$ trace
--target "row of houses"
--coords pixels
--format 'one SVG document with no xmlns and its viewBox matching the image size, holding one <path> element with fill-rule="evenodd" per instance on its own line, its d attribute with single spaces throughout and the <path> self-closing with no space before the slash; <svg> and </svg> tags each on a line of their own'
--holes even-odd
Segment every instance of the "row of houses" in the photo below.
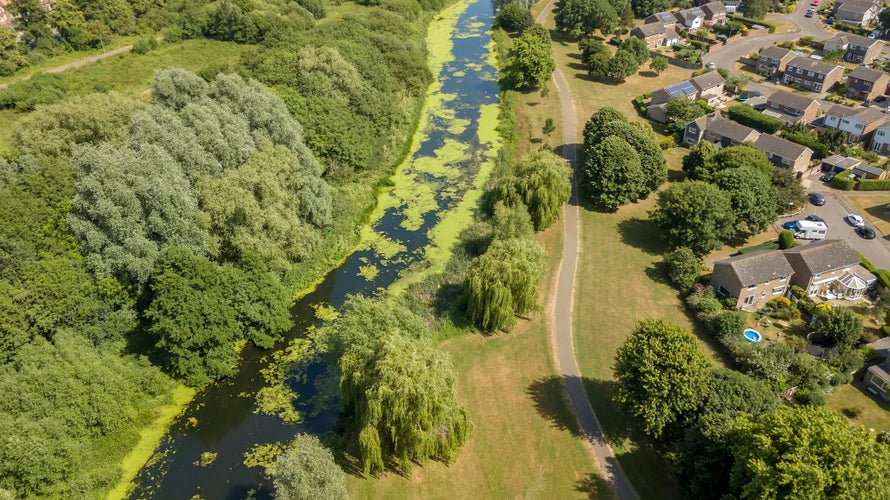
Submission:
<svg viewBox="0 0 890 500">
<path fill-rule="evenodd" d="M 718 1 L 705 4 L 700 7 L 695 7 L 674 12 L 668 11 L 659 12 L 646 17 L 643 25 L 635 27 L 630 31 L 630 35 L 645 41 L 650 49 L 661 47 L 669 47 L 679 41 L 679 31 L 685 29 L 692 34 L 704 27 L 711 27 L 718 24 L 724 24 L 727 19 L 727 10 L 722 2 Z"/>
<path fill-rule="evenodd" d="M 832 239 L 819 241 L 785 250 L 764 250 L 734 256 L 718 261 L 714 265 L 711 284 L 715 291 L 723 297 L 737 299 L 736 307 L 745 310 L 756 310 L 773 298 L 790 295 L 790 286 L 799 286 L 811 296 L 832 297 L 854 300 L 861 298 L 865 291 L 875 284 L 877 278 L 862 266 L 857 254 L 846 240 Z"/>
<path fill-rule="evenodd" d="M 765 76 L 781 79 L 783 83 L 798 83 L 803 87 L 816 92 L 830 89 L 834 85 L 842 80 L 844 67 L 827 63 L 801 55 L 792 50 L 776 46 L 771 46 L 761 51 L 756 65 L 757 72 Z M 840 32 L 823 42 L 823 51 L 838 49 L 844 50 L 843 60 L 851 63 L 869 64 L 881 56 L 884 45 L 883 41 L 852 34 Z"/>
</svg>

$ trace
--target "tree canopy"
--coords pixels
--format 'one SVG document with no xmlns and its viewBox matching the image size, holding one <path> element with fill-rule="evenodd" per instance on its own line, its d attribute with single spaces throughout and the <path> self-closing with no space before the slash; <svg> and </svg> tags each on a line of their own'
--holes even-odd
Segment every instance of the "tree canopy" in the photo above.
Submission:
<svg viewBox="0 0 890 500">
<path fill-rule="evenodd" d="M 724 242 L 736 233 L 736 218 L 729 198 L 715 185 L 701 181 L 687 181 L 670 185 L 660 196 L 656 208 L 651 214 L 651 218 L 659 228 L 662 237 L 668 245 L 673 247 L 686 246 L 698 255 L 703 255 L 721 247 Z"/>
<path fill-rule="evenodd" d="M 522 157 L 515 166 L 513 175 L 500 180 L 499 189 L 499 198 L 512 205 L 523 203 L 528 209 L 536 230 L 546 229 L 559 219 L 563 207 L 571 195 L 571 169 L 563 158 L 549 151 L 538 151 Z"/>
<path fill-rule="evenodd" d="M 555 68 L 555 63 L 552 56 L 551 43 L 548 37 L 544 39 L 528 31 L 515 40 L 510 52 L 510 62 L 507 71 L 508 77 L 514 87 L 518 89 L 535 89 L 544 86 L 549 80 Z"/>
<path fill-rule="evenodd" d="M 298 434 L 276 461 L 272 473 L 276 499 L 283 500 L 313 500 L 317 499 L 344 500 L 348 498 L 345 481 L 345 474 L 335 461 L 332 453 L 314 436 L 306 434 Z"/>
<path fill-rule="evenodd" d="M 715 183 L 729 195 L 731 205 L 737 221 L 737 235 L 745 237 L 764 232 L 776 218 L 776 191 L 770 182 L 770 178 L 761 171 L 749 166 L 724 169 L 715 175 Z"/>
<path fill-rule="evenodd" d="M 556 12 L 555 19 L 557 29 L 571 33 L 576 36 L 582 34 L 589 34 L 598 29 L 604 33 L 611 32 L 618 23 L 619 19 L 618 12 L 608 0 L 565 0 L 559 4 Z"/>
</svg>

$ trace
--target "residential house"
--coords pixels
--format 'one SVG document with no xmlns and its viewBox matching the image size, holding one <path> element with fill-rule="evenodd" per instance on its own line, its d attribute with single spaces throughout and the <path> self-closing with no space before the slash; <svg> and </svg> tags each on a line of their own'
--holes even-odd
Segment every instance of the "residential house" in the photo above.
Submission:
<svg viewBox="0 0 890 500">
<path fill-rule="evenodd" d="M 863 379 L 867 390 L 880 397 L 886 401 L 890 401 L 890 335 L 868 344 L 869 347 L 876 353 L 881 355 L 885 358 L 882 363 L 868 367 Z"/>
<path fill-rule="evenodd" d="M 870 64 L 873 60 L 881 55 L 884 45 L 884 41 L 877 39 L 873 39 L 862 36 L 844 32 L 838 32 L 831 38 L 824 42 L 823 52 L 836 49 L 843 49 L 845 52 L 843 59 L 848 62 Z"/>
<path fill-rule="evenodd" d="M 849 24 L 865 27 L 873 25 L 878 18 L 882 7 L 871 0 L 849 0 L 842 2 L 836 2 L 834 9 L 836 20 Z"/>
<path fill-rule="evenodd" d="M 660 22 L 654 22 L 635 27 L 630 31 L 630 35 L 645 41 L 649 49 L 654 49 L 660 47 L 669 47 L 679 41 L 679 36 L 673 27 L 667 27 Z"/>
<path fill-rule="evenodd" d="M 875 129 L 870 146 L 870 149 L 882 155 L 890 155 L 890 123 L 884 123 Z"/>
<path fill-rule="evenodd" d="M 732 14 L 736 12 L 741 2 L 740 0 L 723 0 L 722 2 L 727 13 Z M 693 0 L 693 6 L 698 7 L 702 7 L 707 4 L 716 2 L 718 0 Z"/>
<path fill-rule="evenodd" d="M 769 77 L 775 76 L 780 77 L 785 70 L 788 63 L 798 55 L 795 52 L 789 49 L 776 46 L 771 46 L 761 50 L 757 64 L 756 69 L 759 74 Z"/>
<path fill-rule="evenodd" d="M 656 23 L 660 23 L 667 28 L 673 28 L 677 26 L 678 21 L 674 13 L 667 11 L 661 11 L 663 12 L 658 12 L 649 16 L 644 19 L 644 24 Z"/>
<path fill-rule="evenodd" d="M 820 107 L 818 101 L 806 96 L 782 90 L 778 90 L 767 98 L 764 113 L 781 119 L 788 125 L 792 125 L 800 123 L 807 124 L 816 119 Z"/>
<path fill-rule="evenodd" d="M 823 159 L 821 165 L 821 170 L 824 172 L 828 172 L 833 171 L 838 172 L 855 167 L 861 164 L 862 161 L 856 158 L 842 156 L 836 154 Z"/>
<path fill-rule="evenodd" d="M 700 8 L 705 15 L 703 23 L 704 27 L 710 27 L 717 25 L 725 24 L 727 21 L 727 10 L 723 3 L 719 1 L 704 4 Z"/>
<path fill-rule="evenodd" d="M 647 110 L 647 117 L 653 120 L 663 123 L 669 122 L 665 111 L 666 104 L 669 99 L 676 97 L 684 97 L 690 100 L 695 100 L 698 95 L 698 90 L 689 80 L 685 80 L 676 84 L 656 90 L 652 94 Z"/>
<path fill-rule="evenodd" d="M 705 18 L 705 14 L 701 8 L 695 7 L 682 10 L 676 13 L 676 17 L 680 26 L 690 32 L 693 33 L 699 30 L 703 25 Z"/>
<path fill-rule="evenodd" d="M 834 298 L 858 299 L 876 280 L 875 276 L 862 267 L 858 256 L 847 240 L 823 240 L 784 250 L 784 254 L 794 271 L 789 283 L 804 289 L 810 295 Z"/>
<path fill-rule="evenodd" d="M 848 143 L 855 144 L 864 141 L 870 141 L 876 129 L 886 123 L 885 114 L 877 108 L 872 107 L 862 108 L 856 108 L 835 104 L 827 110 L 823 120 L 823 127 L 828 128 L 837 128 L 846 134 Z"/>
<path fill-rule="evenodd" d="M 863 100 L 872 100 L 881 95 L 884 95 L 890 83 L 890 77 L 885 72 L 872 69 L 865 67 L 858 67 L 848 74 L 846 96 L 854 99 Z"/>
<path fill-rule="evenodd" d="M 719 148 L 734 146 L 747 142 L 755 142 L 760 135 L 756 130 L 723 118 L 715 114 L 700 117 L 688 123 L 684 131 L 683 142 L 688 145 L 694 145 L 701 141 L 711 142 L 717 144 Z"/>
<path fill-rule="evenodd" d="M 795 172 L 802 172 L 806 171 L 810 164 L 813 152 L 813 150 L 807 147 L 787 140 L 779 137 L 767 134 L 762 134 L 754 141 L 753 146 L 768 157 L 775 167 L 788 168 Z"/>
<path fill-rule="evenodd" d="M 828 91 L 836 84 L 840 81 L 843 75 L 843 67 L 827 63 L 802 56 L 797 56 L 787 63 L 782 79 L 782 82 L 787 85 L 794 83 L 807 90 L 818 92 Z"/>
<path fill-rule="evenodd" d="M 707 102 L 711 106 L 718 105 L 723 96 L 725 80 L 717 71 L 711 71 L 690 79 L 689 81 L 697 91 L 696 98 Z"/>
<path fill-rule="evenodd" d="M 886 179 L 890 176 L 890 172 L 878 167 L 867 164 L 863 163 L 853 168 L 852 174 L 861 179 Z"/>
<path fill-rule="evenodd" d="M 716 292 L 723 297 L 737 298 L 736 308 L 754 310 L 776 297 L 781 297 L 786 291 L 789 286 L 789 279 L 794 271 L 782 251 L 776 250 L 763 250 L 735 256 L 715 262 L 712 275 L 711 284 Z"/>
</svg>

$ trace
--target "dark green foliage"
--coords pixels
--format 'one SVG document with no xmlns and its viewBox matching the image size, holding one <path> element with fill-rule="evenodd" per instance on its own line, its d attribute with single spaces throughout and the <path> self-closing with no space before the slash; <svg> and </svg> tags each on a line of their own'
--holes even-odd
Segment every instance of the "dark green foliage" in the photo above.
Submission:
<svg viewBox="0 0 890 500">
<path fill-rule="evenodd" d="M 645 192 L 645 177 L 639 156 L 630 144 L 620 137 L 607 137 L 591 148 L 585 148 L 585 162 L 581 170 L 580 181 L 580 190 L 593 204 L 607 211 L 613 211 L 623 205 L 639 200 Z"/>
<path fill-rule="evenodd" d="M 603 126 L 598 136 L 600 140 L 610 137 L 619 137 L 625 140 L 636 152 L 640 159 L 641 167 L 645 178 L 644 189 L 645 194 L 654 191 L 667 181 L 667 168 L 663 153 L 657 142 L 657 138 L 649 126 L 638 122 L 632 124 L 622 120 L 608 123 Z"/>
<path fill-rule="evenodd" d="M 515 2 L 506 5 L 497 15 L 496 21 L 500 27 L 509 32 L 522 32 L 534 25 L 535 21 L 530 11 L 526 8 Z"/>
<path fill-rule="evenodd" d="M 852 173 L 852 169 L 847 169 L 834 176 L 834 177 L 831 181 L 830 185 L 835 188 L 843 190 L 853 190 L 856 185 L 856 180 L 850 177 Z"/>
<path fill-rule="evenodd" d="M 653 437 L 659 438 L 669 426 L 682 423 L 702 404 L 707 393 L 710 368 L 707 359 L 699 349 L 696 338 L 689 332 L 664 320 L 647 319 L 641 322 L 619 349 L 616 355 L 614 370 L 617 383 L 614 399 L 625 411 L 637 419 L 644 432 Z"/>
<path fill-rule="evenodd" d="M 619 82 L 623 82 L 626 77 L 633 75 L 638 70 L 639 64 L 635 54 L 629 51 L 623 50 L 619 50 L 609 61 L 606 72 L 608 77 Z"/>
<path fill-rule="evenodd" d="M 157 47 L 157 40 L 152 37 L 143 37 L 134 42 L 133 47 L 133 52 L 137 54 L 145 54 Z"/>
<path fill-rule="evenodd" d="M 791 230 L 786 229 L 781 232 L 779 236 L 779 249 L 788 249 L 794 247 L 796 244 L 795 240 L 794 235 Z"/>
<path fill-rule="evenodd" d="M 709 109 L 699 101 L 690 100 L 682 96 L 677 96 L 669 99 L 665 107 L 665 116 L 672 122 L 676 124 L 675 128 L 685 127 L 687 123 L 695 119 L 708 113 Z"/>
<path fill-rule="evenodd" d="M 509 330 L 515 323 L 515 316 L 527 313 L 537 305 L 538 285 L 544 271 L 545 257 L 543 250 L 531 240 L 515 239 L 495 240 L 483 255 L 474 261 L 467 277 L 468 313 L 469 319 L 488 331 Z"/>
<path fill-rule="evenodd" d="M 813 158 L 818 159 L 828 156 L 829 152 L 829 145 L 821 139 L 815 130 L 803 127 L 801 130 L 785 130 L 781 132 L 781 137 L 793 142 L 806 146 L 813 150 Z"/>
<path fill-rule="evenodd" d="M 773 134 L 782 128 L 784 122 L 780 119 L 769 116 L 755 110 L 751 107 L 744 104 L 736 104 L 728 108 L 727 113 L 728 118 L 739 123 L 753 128 L 763 133 Z"/>
<path fill-rule="evenodd" d="M 563 207 L 568 200 L 571 193 L 571 169 L 562 157 L 548 151 L 541 151 L 525 155 L 515 166 L 513 175 L 500 179 L 498 189 L 498 197 L 511 205 L 521 203 L 527 207 L 536 230 L 546 229 L 559 219 Z"/>
<path fill-rule="evenodd" d="M 635 37 L 630 37 L 621 43 L 618 51 L 626 51 L 632 54 L 638 66 L 646 62 L 649 58 L 649 50 L 645 41 Z"/>
<path fill-rule="evenodd" d="M 651 218 L 657 225 L 665 242 L 672 247 L 686 246 L 698 255 L 702 255 L 721 247 L 723 242 L 735 234 L 736 226 L 736 219 L 729 199 L 717 186 L 700 181 L 688 181 L 672 185 L 662 192 L 656 208 L 651 214 Z"/>
<path fill-rule="evenodd" d="M 667 0 L 632 0 L 631 4 L 635 15 L 639 18 L 644 18 L 657 12 L 664 11 L 669 9 L 674 6 L 674 2 Z"/>
<path fill-rule="evenodd" d="M 727 310 L 719 313 L 712 322 L 711 329 L 716 337 L 721 338 L 730 335 L 740 335 L 747 326 L 747 318 L 744 313 L 734 310 Z"/>
<path fill-rule="evenodd" d="M 555 65 L 552 55 L 549 37 L 544 39 L 529 33 L 525 33 L 515 40 L 510 52 L 510 62 L 507 70 L 507 78 L 513 88 L 518 89 L 535 89 L 545 85 L 552 75 Z"/>
<path fill-rule="evenodd" d="M 806 202 L 806 196 L 799 180 L 795 178 L 795 173 L 789 169 L 779 168 L 773 168 L 771 174 L 771 183 L 776 189 L 776 201 L 777 213 L 793 212 L 796 207 L 802 207 Z"/>
<path fill-rule="evenodd" d="M 41 73 L 29 79 L 9 86 L 0 90 L 0 109 L 11 109 L 17 112 L 26 112 L 33 111 L 37 105 L 54 103 L 64 99 L 68 90 L 68 85 L 61 76 L 54 74 Z"/>
<path fill-rule="evenodd" d="M 745 414 L 757 416 L 774 410 L 780 406 L 780 401 L 777 395 L 764 383 L 753 379 L 737 371 L 724 368 L 714 371 L 712 375 L 710 392 L 701 409 L 702 415 L 713 414 L 722 414 L 733 417 Z"/>
<path fill-rule="evenodd" d="M 678 443 L 669 456 L 672 464 L 671 472 L 685 498 L 695 498 L 705 500 L 720 500 L 728 490 L 728 484 L 732 466 L 732 456 L 726 442 L 733 422 L 730 416 L 719 414 L 707 414 L 687 430 L 682 441 Z"/>
<path fill-rule="evenodd" d="M 732 493 L 745 498 L 781 497 L 818 498 L 880 498 L 890 491 L 890 478 L 883 472 L 890 457 L 890 447 L 876 441 L 873 435 L 861 427 L 851 427 L 843 414 L 820 408 L 787 406 L 770 413 L 756 417 L 744 417 L 736 421 L 730 435 L 731 449 L 734 460 L 730 484 Z"/>
<path fill-rule="evenodd" d="M 737 236 L 746 237 L 763 232 L 776 220 L 776 189 L 771 185 L 769 176 L 754 167 L 745 166 L 729 168 L 720 171 L 715 175 L 714 183 L 728 194 L 732 208 L 737 220 Z"/>
<path fill-rule="evenodd" d="M 666 57 L 657 56 L 659 57 L 654 57 L 650 63 L 649 68 L 653 71 L 658 75 L 659 75 L 668 68 L 668 61 Z"/>
<path fill-rule="evenodd" d="M 345 473 L 337 464 L 332 453 L 314 436 L 300 433 L 290 444 L 282 455 L 278 457 L 272 469 L 273 483 L 275 487 L 275 498 L 282 500 L 312 500 L 316 499 L 343 500 L 348 498 Z"/>
<path fill-rule="evenodd" d="M 612 31 L 619 21 L 618 12 L 608 0 L 565 0 L 559 4 L 556 12 L 555 19 L 557 29 L 576 35 L 589 34 L 598 29 L 603 33 L 608 33 Z"/>
<path fill-rule="evenodd" d="M 689 153 L 683 158 L 682 165 L 682 170 L 688 173 L 690 179 L 708 181 L 712 178 L 714 174 L 713 169 L 715 166 L 713 159 L 718 151 L 716 147 L 713 143 L 706 141 L 702 141 L 689 148 Z"/>
<path fill-rule="evenodd" d="M 616 121 L 627 121 L 626 117 L 619 111 L 610 107 L 602 107 L 595 111 L 587 121 L 584 128 L 583 135 L 585 144 L 599 140 L 599 139 L 606 124 Z"/>
<path fill-rule="evenodd" d="M 316 19 L 323 19 L 326 15 L 326 0 L 299 0 L 297 3 L 302 7 L 308 11 Z"/>
<path fill-rule="evenodd" d="M 816 329 L 818 333 L 836 342 L 840 351 L 846 351 L 854 347 L 861 339 L 863 331 L 863 325 L 861 317 L 848 308 L 842 307 L 835 307 L 828 311 L 819 314 Z"/>
<path fill-rule="evenodd" d="M 353 297 L 345 304 L 344 315 L 319 331 L 319 338 L 335 357 L 341 373 L 340 385 L 347 414 L 351 416 L 357 431 L 362 465 L 365 474 L 383 471 L 389 463 L 394 463 L 399 471 L 408 473 L 414 462 L 422 463 L 431 458 L 451 462 L 473 427 L 465 408 L 456 401 L 452 365 L 446 353 L 432 346 L 430 326 L 410 310 L 401 300 Z"/>
<path fill-rule="evenodd" d="M 749 167 L 769 176 L 774 170 L 772 164 L 764 153 L 747 144 L 739 145 L 721 149 L 713 158 L 714 166 L 713 170 L 715 173 L 724 170 L 734 168 Z"/>
<path fill-rule="evenodd" d="M 599 54 L 603 54 L 608 58 L 610 54 L 609 50 L 603 42 L 595 38 L 589 37 L 583 37 L 578 43 L 578 48 L 581 54 L 581 59 L 584 64 L 590 64 L 593 57 Z"/>
<path fill-rule="evenodd" d="M 667 267 L 668 277 L 673 284 L 682 291 L 686 291 L 694 284 L 704 267 L 703 261 L 688 248 L 684 247 L 680 247 L 673 251 L 665 254 L 664 261 Z"/>
<path fill-rule="evenodd" d="M 877 191 L 890 190 L 890 179 L 860 179 L 858 183 L 858 190 L 863 191 Z"/>
<path fill-rule="evenodd" d="M 770 0 L 749 0 L 746 4 L 744 13 L 746 17 L 756 20 L 762 20 L 769 11 L 771 4 Z"/>
</svg>

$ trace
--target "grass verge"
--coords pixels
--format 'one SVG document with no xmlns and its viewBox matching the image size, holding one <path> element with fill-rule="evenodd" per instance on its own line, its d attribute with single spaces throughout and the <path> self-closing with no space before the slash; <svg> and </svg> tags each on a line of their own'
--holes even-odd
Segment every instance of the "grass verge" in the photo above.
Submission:
<svg viewBox="0 0 890 500">
<path fill-rule="evenodd" d="M 852 194 L 845 197 L 846 201 L 852 205 L 856 211 L 863 215 L 872 224 L 885 235 L 890 234 L 890 212 L 886 208 L 890 200 L 890 195 L 886 194 Z"/>
<path fill-rule="evenodd" d="M 862 425 L 869 429 L 873 429 L 878 432 L 890 429 L 890 412 L 881 407 L 876 401 L 853 385 L 845 384 L 835 388 L 827 397 L 826 407 L 839 411 L 844 414 L 853 425 Z"/>
</svg>

